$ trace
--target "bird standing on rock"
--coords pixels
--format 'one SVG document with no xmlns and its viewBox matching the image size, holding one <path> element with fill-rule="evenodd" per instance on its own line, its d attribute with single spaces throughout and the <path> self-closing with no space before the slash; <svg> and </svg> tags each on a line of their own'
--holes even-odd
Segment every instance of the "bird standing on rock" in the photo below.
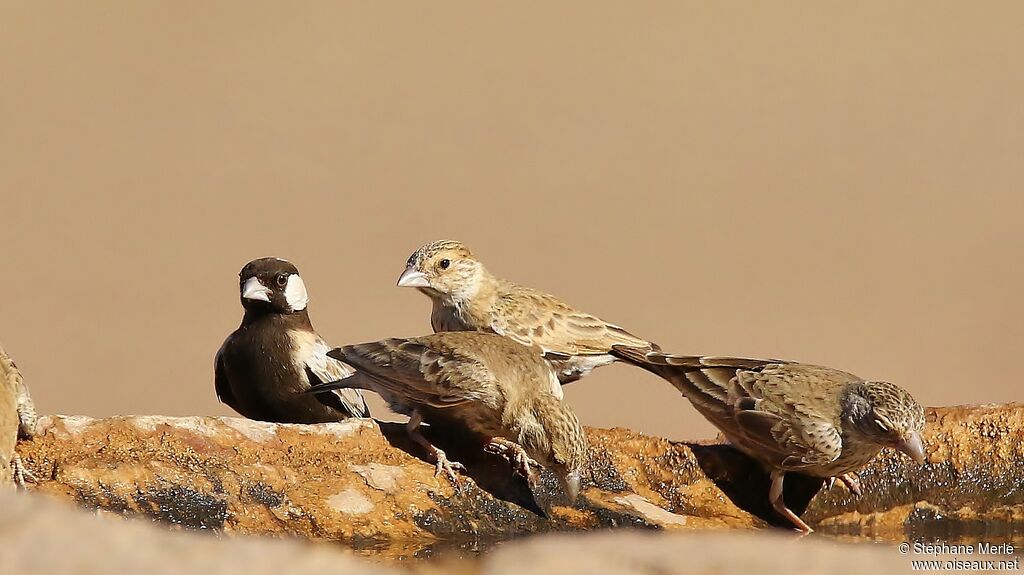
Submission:
<svg viewBox="0 0 1024 575">
<path fill-rule="evenodd" d="M 860 495 L 859 479 L 855 473 L 886 447 L 897 449 L 921 465 L 927 460 L 921 435 L 924 425 L 924 409 L 905 390 L 889 382 L 864 380 L 854 375 L 830 368 L 782 361 L 721 357 L 678 356 L 655 352 L 642 353 L 628 348 L 616 348 L 613 353 L 667 380 L 686 396 L 700 413 L 719 429 L 733 446 L 766 466 L 771 474 L 770 500 L 774 509 L 807 534 L 813 530 L 785 505 L 783 498 L 783 481 L 786 471 L 830 479 L 839 478 L 855 495 Z"/>
<path fill-rule="evenodd" d="M 23 378 L 12 358 L 0 346 L 0 467 L 5 466 L 9 467 L 11 477 L 18 488 L 25 489 L 26 479 L 35 479 L 25 466 L 15 450 L 17 439 L 30 439 L 36 434 L 37 416 L 35 407 Z"/>
<path fill-rule="evenodd" d="M 441 240 L 424 245 L 413 253 L 398 281 L 397 286 L 417 288 L 432 299 L 431 325 L 435 332 L 458 331 L 482 331 L 504 336 L 526 346 L 536 345 L 544 352 L 556 370 L 560 384 L 572 382 L 586 375 L 596 368 L 616 361 L 609 351 L 616 345 L 635 349 L 640 353 L 660 349 L 656 345 L 587 313 L 577 310 L 553 296 L 492 276 L 466 246 L 457 241 Z M 560 386 L 556 386 L 556 394 L 561 395 Z"/>
<path fill-rule="evenodd" d="M 460 482 L 454 470 L 465 469 L 458 462 L 450 461 L 442 450 L 432 445 L 417 429 L 422 422 L 470 433 L 480 439 L 485 450 L 504 456 L 533 484 L 534 476 L 531 465 L 541 465 L 553 471 L 570 499 L 575 500 L 580 490 L 580 473 L 586 462 L 586 437 L 577 417 L 550 389 L 557 378 L 537 348 L 526 347 L 494 334 L 470 332 L 446 332 L 408 339 L 392 339 L 343 347 L 330 351 L 329 355 L 354 367 L 357 371 L 353 377 L 314 388 L 314 392 L 346 387 L 356 387 L 376 392 L 396 411 L 410 416 L 407 430 L 411 438 L 425 449 L 436 464 L 435 476 L 444 472 L 458 488 Z"/>
<path fill-rule="evenodd" d="M 227 338 L 217 354 L 215 364 L 215 385 L 219 399 L 247 418 L 278 423 L 317 423 L 338 421 L 350 417 L 367 417 L 369 413 L 361 393 L 354 389 L 313 396 L 303 393 L 314 384 L 330 382 L 350 376 L 353 368 L 327 356 L 330 347 L 314 330 L 307 313 L 308 293 L 296 267 L 287 261 L 276 258 L 263 258 L 247 263 L 239 273 L 241 302 L 245 311 L 240 327 Z"/>
</svg>

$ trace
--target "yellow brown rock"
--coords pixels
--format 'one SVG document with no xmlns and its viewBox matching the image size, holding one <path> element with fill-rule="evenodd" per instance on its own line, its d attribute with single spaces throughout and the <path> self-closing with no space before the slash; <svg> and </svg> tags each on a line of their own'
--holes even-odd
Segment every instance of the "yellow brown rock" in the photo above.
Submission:
<svg viewBox="0 0 1024 575">
<path fill-rule="evenodd" d="M 200 533 L 163 529 L 149 522 L 125 520 L 109 514 L 92 514 L 37 496 L 0 492 L 0 547 L 3 551 L 4 572 L 32 575 L 91 573 L 144 573 L 156 575 L 261 573 L 379 575 L 412 574 L 429 575 L 497 575 L 530 573 L 654 575 L 693 574 L 738 575 L 763 572 L 852 574 L 901 572 L 910 568 L 909 558 L 886 546 L 840 544 L 824 538 L 797 538 L 784 532 L 690 532 L 660 533 L 626 530 L 542 535 L 504 544 L 483 554 L 448 552 L 422 554 L 422 560 L 404 561 L 401 566 L 359 557 L 339 544 L 318 545 L 296 540 L 270 540 L 264 537 L 214 537 Z"/>
<path fill-rule="evenodd" d="M 0 547 L 3 559 L 3 572 L 24 575 L 123 573 L 144 573 L 148 575 L 176 575 L 187 573 L 214 575 L 265 573 L 287 573 L 291 575 L 396 575 L 404 572 L 352 556 L 339 546 L 313 545 L 307 542 L 248 537 L 226 538 L 191 532 L 172 532 L 148 522 L 124 520 L 116 516 L 89 514 L 39 496 L 0 492 Z"/>
<path fill-rule="evenodd" d="M 909 537 L 931 538 L 940 537 L 944 540 L 970 540 L 1002 531 L 1019 546 L 1024 545 L 1024 491 L 1024 407 L 1020 404 L 952 407 L 928 410 L 925 440 L 930 461 L 921 469 L 895 454 L 885 451 L 861 475 L 864 494 L 859 500 L 840 487 L 821 493 L 807 508 L 806 518 L 828 531 L 893 540 Z"/>
<path fill-rule="evenodd" d="M 478 446 L 460 445 L 457 438 L 427 434 L 454 459 L 464 462 L 476 484 L 458 495 L 409 442 L 400 425 L 361 420 L 315 425 L 278 425 L 233 418 L 136 416 L 104 419 L 58 416 L 42 418 L 38 435 L 18 448 L 38 482 L 33 489 L 118 514 L 139 515 L 190 528 L 234 533 L 292 535 L 324 540 L 339 540 L 361 549 L 395 548 L 413 553 L 438 541 L 499 540 L 528 533 L 628 526 L 669 530 L 764 527 L 770 522 L 784 524 L 766 505 L 767 476 L 753 461 L 726 445 L 674 442 L 622 429 L 588 429 L 592 470 L 579 501 L 571 508 L 549 474 L 534 496 L 501 458 L 482 453 Z M 821 481 L 797 476 L 787 482 L 787 502 L 821 532 L 866 534 L 898 541 L 924 524 L 958 528 L 979 521 L 1021 521 L 1020 494 L 1024 407 L 1017 405 L 930 409 L 926 442 L 931 462 L 920 470 L 907 458 L 884 454 L 861 474 L 865 497 L 855 501 L 840 483 L 816 495 Z"/>
</svg>

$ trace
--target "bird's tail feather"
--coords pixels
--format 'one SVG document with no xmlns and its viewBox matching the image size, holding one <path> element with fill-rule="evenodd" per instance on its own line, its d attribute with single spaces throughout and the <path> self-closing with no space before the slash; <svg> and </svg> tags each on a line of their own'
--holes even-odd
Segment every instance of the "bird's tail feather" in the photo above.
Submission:
<svg viewBox="0 0 1024 575">
<path fill-rule="evenodd" d="M 729 394 L 730 381 L 735 377 L 738 370 L 747 369 L 759 369 L 773 361 L 747 358 L 675 355 L 621 346 L 615 346 L 612 351 L 612 355 L 661 377 L 670 383 L 700 409 L 718 413 L 728 412 L 730 403 Z"/>
<path fill-rule="evenodd" d="M 321 394 L 338 390 L 355 389 L 367 390 L 371 391 L 374 389 L 367 383 L 365 375 L 357 372 L 343 379 L 335 381 L 322 383 L 314 385 L 309 389 L 305 390 L 304 393 Z"/>
</svg>

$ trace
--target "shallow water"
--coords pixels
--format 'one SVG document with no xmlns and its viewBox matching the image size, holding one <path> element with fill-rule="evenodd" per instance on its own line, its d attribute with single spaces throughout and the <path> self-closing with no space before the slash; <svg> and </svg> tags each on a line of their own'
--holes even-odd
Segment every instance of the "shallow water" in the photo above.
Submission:
<svg viewBox="0 0 1024 575">
<path fill-rule="evenodd" d="M 817 532 L 810 536 L 831 539 L 845 543 L 868 544 L 895 546 L 905 542 L 918 542 L 934 544 L 959 545 L 969 545 L 977 548 L 979 544 L 994 545 L 1008 544 L 1014 548 L 1012 552 L 1016 555 L 1024 554 L 1024 532 L 1017 525 L 1017 530 L 1013 532 L 1012 527 L 1004 524 L 984 531 L 959 531 L 938 526 L 932 529 L 917 530 L 913 533 L 908 533 L 905 540 L 895 541 L 890 538 L 865 534 L 848 534 L 833 532 Z"/>
<path fill-rule="evenodd" d="M 1010 522 L 979 524 L 966 527 L 953 525 L 949 522 L 936 521 L 927 528 L 917 528 L 904 539 L 898 540 L 869 533 L 855 534 L 822 529 L 806 537 L 810 540 L 820 539 L 849 544 L 873 545 L 897 549 L 901 542 L 937 545 L 968 545 L 974 548 L 976 555 L 981 555 L 979 545 L 1012 545 L 1012 556 L 1024 556 L 1024 526 Z M 339 544 L 356 555 L 373 560 L 388 563 L 412 563 L 423 562 L 452 563 L 478 560 L 484 555 L 509 542 L 523 540 L 540 534 L 509 538 L 467 538 L 463 540 L 449 540 L 432 542 L 425 544 L 421 541 L 411 541 L 356 545 Z M 677 532 L 678 536 L 685 537 L 687 532 Z M 800 536 L 794 532 L 795 538 Z"/>
</svg>

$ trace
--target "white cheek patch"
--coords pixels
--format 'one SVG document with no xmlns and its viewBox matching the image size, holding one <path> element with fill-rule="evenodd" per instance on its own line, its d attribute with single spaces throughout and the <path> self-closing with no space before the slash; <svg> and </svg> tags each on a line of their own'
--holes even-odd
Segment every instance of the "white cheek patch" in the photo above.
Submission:
<svg viewBox="0 0 1024 575">
<path fill-rule="evenodd" d="M 305 309 L 308 303 L 309 298 L 303 281 L 298 274 L 293 274 L 289 276 L 285 289 L 285 297 L 288 304 L 292 311 L 301 311 Z"/>
</svg>

